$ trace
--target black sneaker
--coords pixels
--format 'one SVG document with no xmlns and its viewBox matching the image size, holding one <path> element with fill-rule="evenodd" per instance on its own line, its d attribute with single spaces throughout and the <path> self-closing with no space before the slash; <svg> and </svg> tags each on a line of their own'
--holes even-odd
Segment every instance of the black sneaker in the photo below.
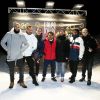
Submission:
<svg viewBox="0 0 100 100">
<path fill-rule="evenodd" d="M 54 77 L 50 79 L 53 81 L 57 81 L 55 77 Z"/>
<path fill-rule="evenodd" d="M 41 81 L 44 82 L 45 81 L 45 77 L 43 77 Z"/>
<path fill-rule="evenodd" d="M 39 86 L 40 85 L 36 82 L 38 81 L 34 81 L 32 82 L 35 86 Z"/>
<path fill-rule="evenodd" d="M 85 81 L 85 78 L 83 77 L 78 81 L 82 82 Z"/>
<path fill-rule="evenodd" d="M 91 81 L 89 79 L 87 82 L 87 85 L 91 85 Z"/>
<path fill-rule="evenodd" d="M 74 81 L 76 80 L 72 79 L 68 82 L 71 83 L 76 82 Z"/>
</svg>

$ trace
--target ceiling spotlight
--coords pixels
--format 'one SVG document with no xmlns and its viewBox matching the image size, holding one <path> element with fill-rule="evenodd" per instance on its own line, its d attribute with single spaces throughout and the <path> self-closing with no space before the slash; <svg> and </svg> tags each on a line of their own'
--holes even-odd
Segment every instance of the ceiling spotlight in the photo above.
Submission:
<svg viewBox="0 0 100 100">
<path fill-rule="evenodd" d="M 47 1 L 46 4 L 46 8 L 53 8 L 54 6 L 54 2 L 52 1 Z"/>
<path fill-rule="evenodd" d="M 75 4 L 73 8 L 74 9 L 80 9 L 85 5 L 83 4 Z"/>
<path fill-rule="evenodd" d="M 18 7 L 25 7 L 25 1 L 23 0 L 16 0 L 16 3 Z"/>
</svg>

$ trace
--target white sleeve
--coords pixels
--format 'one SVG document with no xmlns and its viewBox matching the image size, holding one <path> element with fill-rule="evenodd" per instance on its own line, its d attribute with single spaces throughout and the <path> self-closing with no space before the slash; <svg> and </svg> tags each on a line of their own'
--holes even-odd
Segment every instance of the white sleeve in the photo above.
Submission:
<svg viewBox="0 0 100 100">
<path fill-rule="evenodd" d="M 38 49 L 37 48 L 37 45 L 38 41 L 36 37 L 34 35 L 34 50 Z"/>
<path fill-rule="evenodd" d="M 81 58 L 82 59 L 84 52 L 85 49 L 83 40 L 80 36 L 79 41 L 80 39 L 80 47 L 79 54 L 79 58 Z"/>
<path fill-rule="evenodd" d="M 8 39 L 8 33 L 6 33 L 2 39 L 1 41 L 1 45 L 4 50 L 7 51 L 7 47 L 6 43 Z"/>
<path fill-rule="evenodd" d="M 21 52 L 24 52 L 29 46 L 29 45 L 24 35 L 22 35 L 22 40 L 23 44 L 22 45 Z"/>
</svg>

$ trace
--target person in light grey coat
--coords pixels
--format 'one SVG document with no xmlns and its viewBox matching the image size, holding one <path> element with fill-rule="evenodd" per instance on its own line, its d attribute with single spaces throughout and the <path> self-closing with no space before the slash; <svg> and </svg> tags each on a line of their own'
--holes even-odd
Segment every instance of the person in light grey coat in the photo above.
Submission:
<svg viewBox="0 0 100 100">
<path fill-rule="evenodd" d="M 17 66 L 19 67 L 19 74 L 20 84 L 23 88 L 27 88 L 27 87 L 24 83 L 23 78 L 24 80 L 24 72 L 23 68 L 24 69 L 23 54 L 22 54 L 28 47 L 29 46 L 26 39 L 23 34 L 20 28 L 20 24 L 17 22 L 15 22 L 13 27 L 10 31 L 5 34 L 1 41 L 1 45 L 3 48 L 7 53 L 7 63 L 9 67 L 10 75 L 10 84 L 9 88 L 13 88 L 14 84 L 14 67 Z"/>
</svg>

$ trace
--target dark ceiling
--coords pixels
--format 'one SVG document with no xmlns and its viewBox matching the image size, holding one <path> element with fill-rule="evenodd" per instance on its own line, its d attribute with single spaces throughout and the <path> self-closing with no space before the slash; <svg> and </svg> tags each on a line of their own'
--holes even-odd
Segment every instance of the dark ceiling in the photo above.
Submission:
<svg viewBox="0 0 100 100">
<path fill-rule="evenodd" d="M 99 0 L 51 0 L 55 2 L 54 7 L 54 9 L 72 9 L 75 4 L 84 4 L 84 7 L 81 8 L 81 10 L 87 10 L 87 26 L 90 30 L 92 33 L 98 34 L 99 33 L 98 29 L 99 31 L 99 20 L 98 22 L 99 18 L 99 13 L 98 15 L 99 11 L 98 12 L 99 8 Z M 5 20 L 2 20 L 5 26 L 4 25 L 5 29 L 6 30 L 1 29 L 1 30 L 4 34 L 8 29 L 7 30 L 8 25 L 7 27 L 8 23 L 7 25 L 8 21 L 8 7 L 17 7 L 16 2 L 16 0 L 6 0 L 6 3 L 5 0 L 3 0 L 1 4 L 0 2 L 0 5 L 1 9 L 0 9 L 2 13 L 1 14 L 1 18 Z M 47 0 L 24 0 L 26 3 L 26 8 L 45 8 L 45 5 L 46 1 L 49 1 Z M 5 9 L 2 8 L 3 4 L 4 6 Z M 5 14 L 5 19 L 4 17 Z"/>
<path fill-rule="evenodd" d="M 45 5 L 47 1 L 54 1 L 55 2 L 54 7 L 54 9 L 72 9 L 72 7 L 76 4 L 84 4 L 84 7 L 81 9 L 87 9 L 87 4 L 88 4 L 87 0 L 24 0 L 26 4 L 25 4 L 28 9 L 28 7 L 35 8 L 45 8 Z M 16 0 L 9 0 L 8 5 L 10 7 L 17 7 L 16 2 Z"/>
<path fill-rule="evenodd" d="M 100 12 L 99 9 L 100 9 L 99 0 L 51 0 L 55 2 L 54 9 L 72 9 L 75 4 L 84 4 L 84 7 L 81 8 L 81 10 L 87 10 L 87 28 L 89 29 L 90 33 L 91 34 L 95 36 L 99 34 L 100 34 L 99 25 L 100 24 L 99 21 L 100 17 L 98 16 L 100 15 L 99 12 Z M 8 16 L 8 7 L 17 7 L 16 2 L 16 0 L 2 0 L 2 3 L 0 3 L 0 14 L 1 22 L 0 26 L 1 24 L 0 35 L 0 40 L 8 30 L 8 21 L 9 23 Z M 49 1 L 47 0 L 24 0 L 26 3 L 26 7 L 29 8 L 45 8 L 45 5 L 46 1 Z"/>
</svg>

